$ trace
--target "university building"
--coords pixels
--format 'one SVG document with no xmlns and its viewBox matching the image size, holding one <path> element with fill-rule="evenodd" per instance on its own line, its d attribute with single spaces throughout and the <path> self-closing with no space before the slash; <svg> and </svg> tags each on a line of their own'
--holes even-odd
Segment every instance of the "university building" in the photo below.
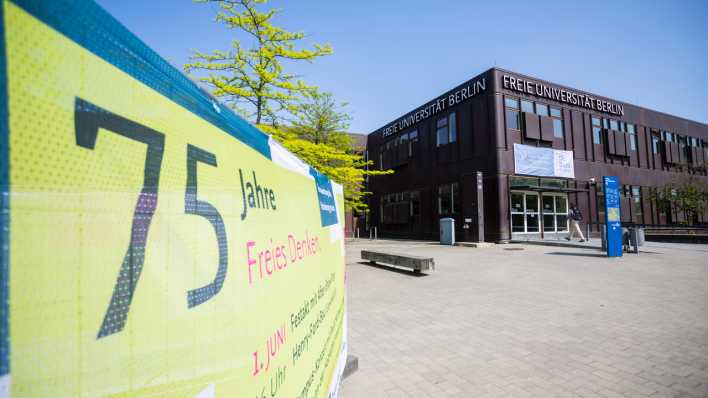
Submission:
<svg viewBox="0 0 708 398">
<path fill-rule="evenodd" d="M 621 216 L 623 223 L 648 225 L 699 224 L 708 222 L 708 214 L 688 215 L 658 206 L 653 194 L 655 189 L 670 183 L 681 184 L 692 180 L 708 183 L 708 125 L 636 106 L 502 69 L 493 68 L 399 117 L 368 135 L 367 153 L 376 168 L 396 170 L 394 174 L 369 179 L 368 188 L 371 193 L 368 225 L 377 227 L 379 236 L 409 238 L 438 239 L 440 218 L 455 218 L 457 241 L 476 241 L 482 233 L 486 241 L 505 241 L 527 237 L 558 238 L 568 230 L 568 206 L 574 202 L 583 214 L 582 230 L 597 233 L 604 223 L 602 176 L 617 175 L 622 185 Z"/>
</svg>

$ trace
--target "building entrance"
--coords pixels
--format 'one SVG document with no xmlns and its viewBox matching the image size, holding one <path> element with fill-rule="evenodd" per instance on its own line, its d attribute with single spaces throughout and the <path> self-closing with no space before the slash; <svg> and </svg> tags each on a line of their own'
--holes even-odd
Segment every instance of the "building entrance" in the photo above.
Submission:
<svg viewBox="0 0 708 398">
<path fill-rule="evenodd" d="M 566 193 L 542 193 L 530 191 L 511 191 L 510 194 L 512 235 L 522 234 L 529 235 L 537 234 L 540 238 L 544 235 L 552 234 L 555 236 L 559 233 L 568 231 L 568 199 Z"/>
</svg>

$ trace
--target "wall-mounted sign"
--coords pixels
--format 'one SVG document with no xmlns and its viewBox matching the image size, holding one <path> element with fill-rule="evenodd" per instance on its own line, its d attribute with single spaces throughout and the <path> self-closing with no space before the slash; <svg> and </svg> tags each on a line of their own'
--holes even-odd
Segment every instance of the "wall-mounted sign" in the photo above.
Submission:
<svg viewBox="0 0 708 398">
<path fill-rule="evenodd" d="M 383 133 L 383 138 L 397 133 L 434 115 L 441 112 L 469 99 L 486 90 L 486 77 L 468 82 L 456 90 L 439 97 L 423 106 L 388 125 L 382 129 Z"/>
<path fill-rule="evenodd" d="M 514 144 L 514 154 L 515 174 L 524 175 L 529 175 L 545 177 L 553 177 L 574 178 L 574 173 L 573 152 L 548 148 L 535 147 L 518 144 Z"/>
<path fill-rule="evenodd" d="M 621 116 L 624 115 L 624 110 L 623 105 L 598 98 L 586 94 L 555 87 L 542 83 L 531 80 L 508 75 L 502 75 L 502 84 L 504 88 L 565 103 L 582 107 L 590 110 L 608 113 Z"/>
<path fill-rule="evenodd" d="M 620 211 L 619 177 L 613 176 L 604 176 L 603 181 L 605 197 L 605 213 L 607 246 L 607 253 L 608 257 L 622 257 L 622 233 Z"/>
</svg>

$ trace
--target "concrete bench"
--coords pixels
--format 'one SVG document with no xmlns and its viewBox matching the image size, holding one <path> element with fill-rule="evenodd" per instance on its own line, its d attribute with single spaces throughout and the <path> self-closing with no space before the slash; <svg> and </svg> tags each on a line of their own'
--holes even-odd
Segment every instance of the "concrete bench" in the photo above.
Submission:
<svg viewBox="0 0 708 398">
<path fill-rule="evenodd" d="M 414 256 L 405 254 L 379 252 L 377 251 L 361 250 L 361 258 L 375 264 L 378 263 L 382 263 L 407 268 L 413 269 L 414 273 L 419 273 L 422 271 L 434 270 L 435 266 L 434 259 L 429 257 Z"/>
</svg>

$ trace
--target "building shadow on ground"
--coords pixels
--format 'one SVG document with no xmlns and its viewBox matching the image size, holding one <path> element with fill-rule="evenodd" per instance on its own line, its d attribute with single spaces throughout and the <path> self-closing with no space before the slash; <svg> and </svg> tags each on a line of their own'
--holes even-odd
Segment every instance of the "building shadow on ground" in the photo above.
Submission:
<svg viewBox="0 0 708 398">
<path fill-rule="evenodd" d="M 376 263 L 372 263 L 368 261 L 358 261 L 357 264 L 364 265 L 371 267 L 376 268 L 383 270 L 402 274 L 415 277 L 424 277 L 429 275 L 421 272 L 417 273 L 411 270 L 399 268 L 395 266 L 384 265 Z"/>
</svg>

